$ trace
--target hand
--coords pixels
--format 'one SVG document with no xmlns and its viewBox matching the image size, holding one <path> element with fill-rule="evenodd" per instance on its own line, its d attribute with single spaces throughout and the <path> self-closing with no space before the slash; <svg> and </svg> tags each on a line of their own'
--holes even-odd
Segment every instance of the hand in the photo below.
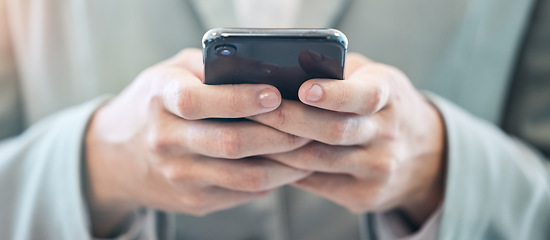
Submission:
<svg viewBox="0 0 550 240">
<path fill-rule="evenodd" d="M 145 71 L 126 89 L 108 104 L 97 111 L 92 120 L 86 138 L 86 158 L 90 189 L 89 194 L 94 233 L 98 236 L 105 236 L 131 211 L 142 206 L 195 215 L 201 215 L 228 208 L 263 197 L 273 189 L 308 176 L 311 172 L 307 170 L 298 170 L 277 162 L 254 156 L 291 151 L 307 144 L 309 140 L 291 135 L 252 121 L 226 122 L 200 119 L 217 117 L 228 118 L 246 117 L 274 110 L 281 104 L 281 97 L 276 88 L 268 85 L 203 85 L 202 55 L 200 50 L 186 50 L 176 56 Z"/>
<path fill-rule="evenodd" d="M 295 168 L 314 171 L 314 174 L 294 184 L 296 186 L 323 196 L 357 213 L 363 213 L 369 211 L 381 211 L 396 208 L 403 209 L 415 223 L 422 223 L 440 204 L 443 193 L 443 157 L 445 139 L 442 120 L 438 112 L 412 85 L 405 75 L 393 67 L 373 62 L 357 54 L 350 54 L 345 71 L 345 80 L 312 79 L 306 82 L 301 86 L 299 93 L 300 100 L 307 105 L 286 100 L 277 110 L 251 117 L 251 119 L 288 133 L 301 137 L 316 140 L 301 148 L 287 153 L 279 153 L 265 156 Z"/>
</svg>

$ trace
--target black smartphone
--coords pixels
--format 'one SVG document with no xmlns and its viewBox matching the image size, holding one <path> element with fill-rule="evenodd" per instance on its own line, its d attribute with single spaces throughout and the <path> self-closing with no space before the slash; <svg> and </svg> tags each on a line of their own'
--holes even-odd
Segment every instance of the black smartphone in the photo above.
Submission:
<svg viewBox="0 0 550 240">
<path fill-rule="evenodd" d="M 346 36 L 341 32 L 335 29 L 255 29 L 233 28 L 218 28 L 207 31 L 203 38 L 203 58 L 206 84 L 252 84 L 257 83 L 273 85 L 279 89 L 283 98 L 293 100 L 298 100 L 298 90 L 302 83 L 310 79 L 316 78 L 343 79 L 343 73 L 348 42 Z"/>
</svg>

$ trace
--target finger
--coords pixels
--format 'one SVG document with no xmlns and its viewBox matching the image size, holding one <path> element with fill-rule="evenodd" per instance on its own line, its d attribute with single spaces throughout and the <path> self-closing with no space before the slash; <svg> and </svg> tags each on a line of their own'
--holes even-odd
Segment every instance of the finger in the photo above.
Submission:
<svg viewBox="0 0 550 240">
<path fill-rule="evenodd" d="M 160 64 L 168 66 L 179 67 L 190 71 L 198 78 L 202 81 L 204 80 L 204 68 L 202 52 L 200 49 L 194 48 L 188 48 L 181 51 L 165 62 Z"/>
<path fill-rule="evenodd" d="M 159 114 L 153 120 L 155 124 L 149 129 L 147 137 L 147 143 L 150 149 L 158 155 L 175 157 L 190 153 L 219 158 L 237 159 L 251 156 L 268 154 L 291 151 L 307 144 L 310 140 L 286 133 L 277 130 L 259 123 L 244 120 L 235 122 L 208 120 L 186 121 L 182 121 L 177 117 L 170 114 L 165 111 Z"/>
<path fill-rule="evenodd" d="M 310 140 L 280 131 L 252 121 L 245 121 L 229 123 L 227 122 L 205 121 L 196 121 L 188 124 L 185 134 L 186 139 L 184 140 L 189 149 L 196 153 L 212 157 L 234 159 L 238 159 L 251 156 L 261 155 L 291 151 L 307 144 Z"/>
<path fill-rule="evenodd" d="M 290 167 L 318 172 L 346 174 L 362 179 L 383 179 L 389 175 L 398 163 L 395 161 L 399 158 L 391 151 L 395 149 L 383 144 L 374 144 L 367 147 L 359 146 L 332 146 L 317 142 L 311 142 L 305 146 L 290 152 L 266 155 L 262 157 L 285 164 Z"/>
<path fill-rule="evenodd" d="M 349 53 L 347 56 L 344 71 L 344 79 L 348 79 L 350 75 L 356 71 L 357 69 L 366 64 L 374 62 L 360 54 L 356 53 Z"/>
<path fill-rule="evenodd" d="M 293 184 L 292 185 L 305 190 L 321 196 L 349 209 L 353 212 L 358 213 L 363 213 L 372 210 L 376 204 L 377 196 L 379 195 L 380 187 L 378 182 L 360 181 L 351 176 L 343 174 L 315 173 Z"/>
<path fill-rule="evenodd" d="M 279 91 L 274 87 L 269 85 L 251 84 L 227 85 L 205 85 L 195 76 L 188 72 L 178 72 L 177 74 L 169 75 L 171 79 L 165 86 L 162 93 L 165 108 L 177 116 L 185 119 L 192 120 L 208 118 L 237 118 L 249 116 L 271 111 L 279 106 L 281 102 L 281 97 Z"/>
<path fill-rule="evenodd" d="M 390 96 L 390 84 L 393 77 L 388 69 L 380 64 L 366 64 L 356 70 L 345 81 L 336 81 L 328 79 L 313 79 L 305 82 L 299 89 L 299 97 L 302 102 L 309 105 L 333 111 L 353 113 L 364 115 L 372 114 L 380 110 L 388 104 Z"/>
<path fill-rule="evenodd" d="M 202 83 L 204 76 L 204 68 L 202 62 L 202 54 L 200 50 L 196 49 L 185 49 L 170 59 L 160 64 L 154 69 L 156 74 L 148 77 L 153 78 L 159 78 L 165 81 L 164 87 L 161 91 L 163 101 L 166 109 L 178 116 L 190 120 L 206 118 L 238 118 L 257 114 L 272 110 L 279 106 L 281 99 L 279 91 L 274 87 L 266 84 L 260 85 L 206 85 Z"/>
<path fill-rule="evenodd" d="M 305 146 L 290 152 L 266 155 L 264 157 L 284 164 L 294 168 L 314 171 L 318 172 L 337 173 L 343 173 L 354 174 L 360 166 L 359 162 L 365 158 L 363 150 L 359 147 L 334 146 L 328 145 L 318 142 L 311 142 Z"/>
<path fill-rule="evenodd" d="M 254 157 L 256 158 L 250 158 L 238 160 L 234 160 L 207 158 L 203 158 L 195 168 L 196 171 L 201 172 L 202 179 L 207 183 L 216 186 L 238 191 L 253 192 L 259 192 L 274 189 L 294 182 L 310 175 L 311 171 L 302 170 L 289 167 L 283 164 L 262 158 Z"/>
<path fill-rule="evenodd" d="M 186 201 L 185 204 L 193 208 L 194 213 L 201 216 L 209 213 L 227 209 L 232 208 L 245 203 L 264 197 L 272 191 L 270 190 L 255 192 L 250 192 L 236 191 L 218 187 L 208 187 L 203 193 L 185 197 Z"/>
<path fill-rule="evenodd" d="M 355 114 L 334 112 L 312 107 L 293 101 L 284 101 L 282 105 L 274 111 L 250 117 L 249 118 L 253 120 L 290 134 L 322 142 L 331 145 L 348 145 L 367 144 L 380 135 L 382 130 L 380 127 L 378 116 L 364 116 Z"/>
<path fill-rule="evenodd" d="M 157 194 L 164 195 L 171 195 L 172 197 L 159 198 L 162 202 L 160 206 L 164 206 L 161 210 L 173 212 L 182 212 L 195 215 L 202 216 L 206 214 L 230 208 L 264 197 L 270 193 L 271 190 L 255 192 L 250 192 L 236 191 L 218 187 L 208 186 L 190 191 L 188 187 L 180 187 L 177 182 L 173 182 L 172 185 L 174 191 L 168 193 L 164 192 L 157 192 Z"/>
<path fill-rule="evenodd" d="M 292 184 L 294 186 L 313 193 L 328 199 L 334 202 L 343 206 L 347 206 L 348 202 L 344 201 L 349 198 L 350 188 L 356 184 L 356 179 L 351 176 L 343 174 L 321 173 L 317 172 L 303 179 Z M 369 191 L 366 188 L 365 191 Z"/>
</svg>

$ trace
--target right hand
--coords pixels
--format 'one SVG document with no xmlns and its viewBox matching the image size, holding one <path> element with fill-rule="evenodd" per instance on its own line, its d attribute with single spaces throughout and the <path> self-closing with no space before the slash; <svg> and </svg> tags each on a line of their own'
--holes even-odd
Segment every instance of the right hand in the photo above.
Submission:
<svg viewBox="0 0 550 240">
<path fill-rule="evenodd" d="M 194 215 L 202 215 L 236 206 L 264 196 L 277 187 L 294 182 L 308 176 L 311 172 L 292 168 L 277 162 L 254 156 L 291 151 L 307 144 L 309 140 L 291 135 L 252 121 L 224 122 L 201 119 L 212 118 L 237 118 L 251 116 L 272 111 L 281 104 L 281 96 L 275 87 L 261 84 L 225 85 L 203 85 L 203 70 L 201 50 L 191 49 L 183 51 L 174 57 L 148 69 L 141 74 L 119 95 L 96 112 L 92 119 L 86 137 L 86 161 L 89 180 L 89 196 L 93 230 L 97 238 L 105 236 L 132 211 L 142 206 Z"/>
</svg>

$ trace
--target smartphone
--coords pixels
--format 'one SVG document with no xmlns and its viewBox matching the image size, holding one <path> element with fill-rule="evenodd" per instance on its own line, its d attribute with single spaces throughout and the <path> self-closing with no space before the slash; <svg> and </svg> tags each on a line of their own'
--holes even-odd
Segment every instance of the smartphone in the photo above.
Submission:
<svg viewBox="0 0 550 240">
<path fill-rule="evenodd" d="M 293 100 L 298 100 L 298 90 L 302 83 L 312 78 L 342 79 L 348 43 L 346 36 L 340 31 L 335 29 L 255 29 L 233 28 L 219 28 L 210 30 L 204 34 L 202 42 L 205 79 L 205 84 L 269 84 L 278 88 L 283 98 Z"/>
</svg>

